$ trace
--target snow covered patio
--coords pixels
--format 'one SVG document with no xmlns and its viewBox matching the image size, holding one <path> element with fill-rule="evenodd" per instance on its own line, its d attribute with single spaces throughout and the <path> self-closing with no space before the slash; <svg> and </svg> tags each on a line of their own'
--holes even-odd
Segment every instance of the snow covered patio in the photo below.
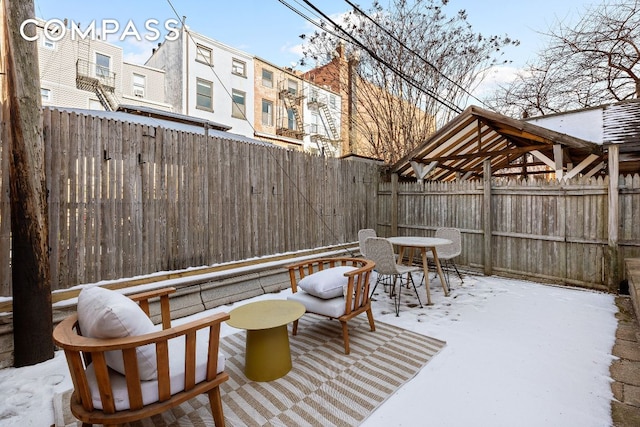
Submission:
<svg viewBox="0 0 640 427">
<path fill-rule="evenodd" d="M 364 422 L 362 426 L 414 425 L 419 421 L 432 421 L 439 426 L 489 425 L 494 426 L 611 426 L 612 379 L 609 370 L 617 325 L 615 295 L 503 278 L 465 275 L 463 284 L 453 277 L 451 297 L 445 297 L 437 280 L 430 283 L 434 305 L 422 308 L 408 306 L 416 301 L 412 291 L 404 296 L 399 318 L 395 316 L 392 300 L 379 288 L 373 307 L 376 321 L 390 324 L 446 341 L 446 347 L 427 364 L 417 376 L 402 387 Z M 3 369 L 0 373 L 0 426 L 48 426 L 55 423 L 53 397 L 71 386 L 63 353 L 57 352 L 54 359 L 32 367 Z M 237 302 L 234 306 L 258 299 L 285 298 L 289 290 Z M 225 325 L 222 335 L 239 332 Z M 221 306 L 212 311 L 229 311 L 233 306 Z M 418 288 L 421 296 L 425 288 Z"/>
</svg>

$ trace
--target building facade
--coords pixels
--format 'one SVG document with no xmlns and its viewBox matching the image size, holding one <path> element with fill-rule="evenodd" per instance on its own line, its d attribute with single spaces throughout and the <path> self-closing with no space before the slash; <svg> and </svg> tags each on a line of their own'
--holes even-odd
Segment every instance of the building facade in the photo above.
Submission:
<svg viewBox="0 0 640 427">
<path fill-rule="evenodd" d="M 341 120 L 340 96 L 327 88 L 312 84 L 302 79 L 299 73 L 272 64 L 265 60 L 255 57 L 254 61 L 255 67 L 255 138 L 270 141 L 279 145 L 329 156 L 336 156 L 340 154 L 340 139 L 339 128 Z"/>
<path fill-rule="evenodd" d="M 254 87 L 255 93 L 254 112 L 255 116 L 254 127 L 254 136 L 259 139 L 292 149 L 304 150 L 303 140 L 304 128 L 302 121 L 302 99 L 296 95 L 301 91 L 302 81 L 298 76 L 263 59 L 254 57 Z M 285 93 L 280 93 L 286 88 Z"/>
<path fill-rule="evenodd" d="M 340 96 L 326 87 L 317 86 L 303 80 L 301 75 L 290 69 L 279 67 L 267 61 L 226 45 L 201 34 L 183 25 L 179 36 L 174 40 L 166 40 L 154 50 L 145 65 L 160 69 L 165 72 L 165 99 L 176 112 L 221 123 L 231 127 L 230 132 L 266 141 L 292 149 L 301 150 L 333 156 L 340 155 L 340 139 L 341 105 Z"/>
<path fill-rule="evenodd" d="M 71 39 L 69 30 L 60 40 L 52 41 L 44 35 L 44 20 L 37 25 L 42 99 L 43 105 L 73 108 L 114 111 L 120 108 L 136 106 L 178 114 L 217 123 L 232 133 L 269 142 L 288 148 L 329 156 L 343 155 L 341 134 L 343 97 L 329 86 L 316 84 L 303 78 L 302 74 L 291 69 L 277 66 L 267 61 L 219 42 L 192 30 L 184 24 L 180 29 L 177 38 L 158 43 L 143 66 L 124 61 L 122 48 L 93 37 Z"/>
<path fill-rule="evenodd" d="M 71 31 L 67 31 L 61 36 L 52 33 L 51 37 L 44 34 L 44 21 L 39 20 L 34 26 L 36 31 L 38 48 L 42 103 L 46 105 L 62 107 L 96 109 L 114 111 L 120 104 L 141 105 L 167 111 L 171 110 L 171 106 L 164 102 L 164 73 L 160 69 L 124 62 L 122 48 L 93 37 L 79 38 L 72 39 Z"/>
<path fill-rule="evenodd" d="M 176 40 L 166 40 L 153 50 L 151 57 L 146 61 L 146 65 L 163 70 L 165 74 L 165 100 L 179 113 L 225 124 L 231 127 L 230 132 L 250 137 L 253 136 L 254 109 L 254 72 L 253 57 L 246 53 L 216 41 L 194 31 L 183 25 Z"/>
<path fill-rule="evenodd" d="M 400 96 L 395 95 L 384 88 L 359 77 L 357 72 L 358 60 L 355 55 L 346 53 L 345 44 L 339 44 L 332 59 L 327 63 L 304 73 L 304 79 L 321 87 L 326 87 L 341 95 L 341 110 L 343 119 L 339 128 L 342 142 L 342 155 L 351 154 L 380 159 L 391 163 L 395 154 L 408 151 L 408 147 L 404 145 L 407 140 L 407 132 L 410 127 L 417 134 L 427 136 L 435 132 L 435 119 L 418 106 L 411 104 Z M 400 123 L 401 118 L 409 118 L 406 122 Z"/>
<path fill-rule="evenodd" d="M 303 92 L 305 96 L 304 122 L 308 124 L 305 126 L 306 133 L 304 137 L 305 147 L 305 151 L 313 152 L 317 150 L 319 153 L 330 156 L 338 156 L 342 154 L 342 150 L 340 130 L 341 124 L 341 96 L 331 91 L 328 86 L 319 86 L 307 81 L 303 81 Z"/>
</svg>

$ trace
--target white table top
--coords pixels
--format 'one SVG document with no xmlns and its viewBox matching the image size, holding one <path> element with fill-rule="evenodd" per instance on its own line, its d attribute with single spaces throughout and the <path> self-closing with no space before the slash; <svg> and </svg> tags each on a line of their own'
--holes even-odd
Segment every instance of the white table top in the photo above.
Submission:
<svg viewBox="0 0 640 427">
<path fill-rule="evenodd" d="M 447 239 L 431 237 L 409 236 L 396 236 L 387 238 L 390 242 L 394 244 L 399 246 L 412 247 L 435 247 L 454 243 L 451 240 Z"/>
</svg>

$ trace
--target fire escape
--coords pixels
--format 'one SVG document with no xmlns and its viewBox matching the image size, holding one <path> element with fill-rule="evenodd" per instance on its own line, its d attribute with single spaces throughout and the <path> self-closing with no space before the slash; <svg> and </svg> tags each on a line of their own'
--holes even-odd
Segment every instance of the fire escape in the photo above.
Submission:
<svg viewBox="0 0 640 427">
<path fill-rule="evenodd" d="M 309 108 L 314 108 L 318 110 L 325 132 L 322 134 L 316 125 L 315 132 L 311 132 L 311 141 L 315 142 L 321 152 L 328 153 L 335 151 L 335 143 L 339 141 L 340 137 L 335 121 L 326 102 L 326 96 L 322 96 L 312 95 L 309 100 L 308 104 Z"/>
<path fill-rule="evenodd" d="M 279 120 L 276 130 L 276 134 L 278 135 L 290 137 L 298 139 L 302 139 L 304 135 L 304 125 L 302 117 L 302 101 L 305 97 L 303 95 L 299 95 L 294 91 L 281 85 L 279 92 L 279 97 L 283 102 L 287 116 Z"/>
<path fill-rule="evenodd" d="M 115 73 L 94 63 L 82 59 L 78 59 L 76 65 L 76 87 L 79 89 L 94 92 L 102 105 L 107 111 L 114 111 L 118 109 L 119 102 L 115 93 Z"/>
</svg>

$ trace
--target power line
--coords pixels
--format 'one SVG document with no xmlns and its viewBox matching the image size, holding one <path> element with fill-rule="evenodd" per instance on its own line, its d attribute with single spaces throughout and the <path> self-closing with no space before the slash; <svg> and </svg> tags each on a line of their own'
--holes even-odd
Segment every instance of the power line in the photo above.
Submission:
<svg viewBox="0 0 640 427">
<path fill-rule="evenodd" d="M 326 32 L 337 38 L 346 42 L 348 42 L 348 40 L 342 36 L 326 28 L 319 24 L 313 19 L 309 17 L 285 1 L 283 0 L 277 0 L 282 4 L 289 9 L 304 19 Z M 299 4 L 301 4 L 296 0 L 294 1 Z M 303 7 L 307 8 L 303 5 L 300 5 Z"/>
<path fill-rule="evenodd" d="M 401 46 L 412 54 L 416 56 L 426 64 L 430 66 L 433 70 L 472 98 L 478 101 L 485 106 L 484 102 L 472 94 L 465 88 L 458 83 L 449 78 L 448 76 L 443 73 L 433 64 L 427 59 L 413 49 L 409 48 L 406 44 L 372 18 L 365 12 L 360 9 L 356 4 L 349 0 L 343 0 L 348 4 L 357 12 L 383 31 Z"/>
<path fill-rule="evenodd" d="M 348 37 L 351 41 L 353 43 L 365 51 L 374 59 L 388 68 L 401 79 L 411 86 L 427 95 L 445 107 L 457 113 L 461 113 L 463 110 L 456 105 L 442 98 L 431 90 L 423 87 L 417 82 L 408 76 L 403 72 L 382 58 L 344 29 L 309 1 L 307 0 L 302 0 L 311 8 L 320 15 L 335 28 L 339 30 Z M 284 0 L 278 0 L 281 2 Z"/>
</svg>

